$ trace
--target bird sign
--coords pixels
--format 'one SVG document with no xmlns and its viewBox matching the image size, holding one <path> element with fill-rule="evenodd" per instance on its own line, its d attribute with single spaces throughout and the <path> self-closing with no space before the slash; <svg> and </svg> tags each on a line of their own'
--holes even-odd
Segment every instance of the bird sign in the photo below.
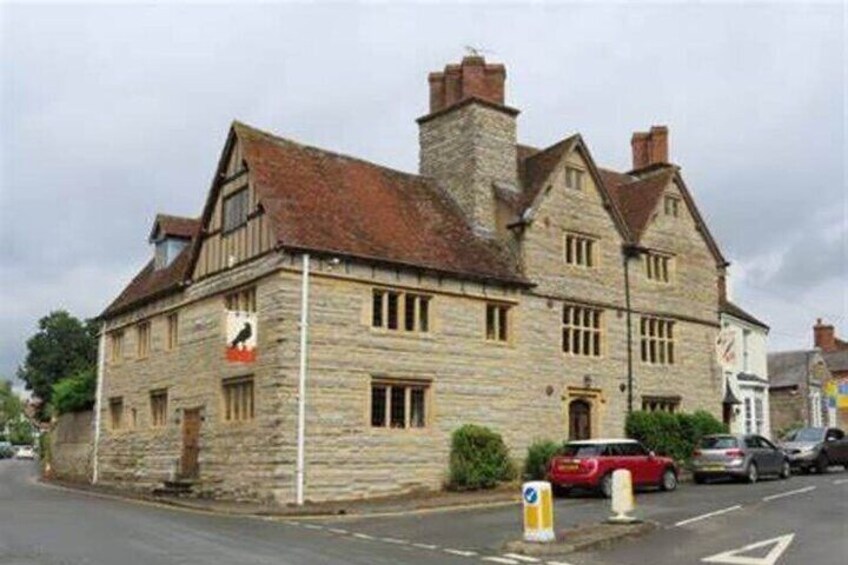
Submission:
<svg viewBox="0 0 848 565">
<path fill-rule="evenodd" d="M 250 363 L 255 361 L 257 338 L 257 326 L 255 313 L 235 311 L 228 311 L 226 319 L 226 358 L 228 362 Z"/>
</svg>

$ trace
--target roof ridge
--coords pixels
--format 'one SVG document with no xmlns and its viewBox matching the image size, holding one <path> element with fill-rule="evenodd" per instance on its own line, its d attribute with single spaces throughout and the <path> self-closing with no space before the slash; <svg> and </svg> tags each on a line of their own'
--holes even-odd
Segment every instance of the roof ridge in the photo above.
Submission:
<svg viewBox="0 0 848 565">
<path fill-rule="evenodd" d="M 232 127 L 246 130 L 248 134 L 254 134 L 259 135 L 276 144 L 286 144 L 294 146 L 307 151 L 316 152 L 328 156 L 363 164 L 380 169 L 388 173 L 411 178 L 417 180 L 429 180 L 431 178 L 420 174 L 407 172 L 344 153 L 315 146 L 277 135 L 262 129 L 247 124 L 238 120 L 233 120 Z"/>
</svg>

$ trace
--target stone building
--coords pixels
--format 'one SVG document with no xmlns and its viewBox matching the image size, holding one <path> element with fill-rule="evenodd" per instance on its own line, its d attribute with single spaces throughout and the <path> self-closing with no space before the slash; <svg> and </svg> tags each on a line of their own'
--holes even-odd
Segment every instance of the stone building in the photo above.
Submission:
<svg viewBox="0 0 848 565">
<path fill-rule="evenodd" d="M 827 414 L 824 409 L 823 386 L 831 377 L 830 373 L 819 349 L 777 352 L 768 354 L 769 398 L 772 431 L 777 435 L 796 427 L 807 426 L 817 427 L 828 425 Z"/>
<path fill-rule="evenodd" d="M 633 171 L 617 172 L 599 167 L 579 134 L 540 149 L 517 142 L 517 110 L 505 105 L 505 69 L 475 56 L 430 75 L 430 111 L 419 119 L 420 174 L 408 174 L 278 137 L 235 121 L 230 128 L 200 218 L 156 217 L 150 236 L 155 256 L 103 313 L 95 470 L 96 480 L 144 489 L 173 477 L 191 478 L 196 492 L 231 498 L 287 502 L 365 497 L 441 486 L 446 476 L 450 433 L 464 423 L 484 424 L 502 434 L 517 460 L 535 438 L 559 439 L 622 435 L 627 409 L 709 411 L 720 418 L 724 386 L 714 347 L 719 324 L 718 280 L 727 265 L 696 206 L 679 167 L 669 162 L 668 129 L 658 126 L 632 136 Z"/>
<path fill-rule="evenodd" d="M 822 356 L 832 378 L 826 382 L 824 387 L 828 418 L 832 425 L 840 426 L 844 429 L 848 428 L 848 342 L 837 337 L 833 325 L 823 323 L 819 318 L 813 328 L 814 346 L 822 352 Z"/>
</svg>

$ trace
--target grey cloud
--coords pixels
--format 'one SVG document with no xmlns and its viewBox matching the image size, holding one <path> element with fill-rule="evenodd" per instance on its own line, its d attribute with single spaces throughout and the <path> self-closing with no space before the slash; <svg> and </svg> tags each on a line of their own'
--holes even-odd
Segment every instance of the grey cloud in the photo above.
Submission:
<svg viewBox="0 0 848 565">
<path fill-rule="evenodd" d="M 764 257 L 785 256 L 776 284 L 802 286 L 805 299 L 842 318 L 843 334 L 848 334 L 845 293 L 836 288 L 829 258 L 810 259 L 792 242 L 819 240 L 827 226 L 845 224 L 844 150 L 843 5 L 503 5 L 375 6 L 359 5 L 165 6 L 29 6 L 4 3 L 0 9 L 0 43 L 4 64 L 0 70 L 0 286 L 9 305 L 0 306 L 0 375 L 12 374 L 38 317 L 61 305 L 81 316 L 95 315 L 148 257 L 145 236 L 156 211 L 198 215 L 230 121 L 234 117 L 276 133 L 410 171 L 417 169 L 417 130 L 413 119 L 427 111 L 427 73 L 459 58 L 465 43 L 482 47 L 508 66 L 508 102 L 522 110 L 518 131 L 522 141 L 542 146 L 580 130 L 600 164 L 627 169 L 630 132 L 659 122 L 671 126 L 672 159 L 683 165 L 686 178 L 724 251 L 741 267 L 761 264 Z M 745 306 L 773 322 L 775 346 L 800 343 L 797 327 L 814 313 L 783 306 L 775 296 L 739 284 Z"/>
</svg>

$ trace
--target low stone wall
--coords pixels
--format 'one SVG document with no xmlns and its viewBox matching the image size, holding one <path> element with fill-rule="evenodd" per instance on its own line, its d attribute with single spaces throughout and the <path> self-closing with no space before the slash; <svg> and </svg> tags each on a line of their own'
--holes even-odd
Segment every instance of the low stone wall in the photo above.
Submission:
<svg viewBox="0 0 848 565">
<path fill-rule="evenodd" d="M 77 412 L 60 416 L 55 426 L 50 433 L 50 464 L 52 476 L 58 479 L 80 482 L 90 482 L 92 475 L 92 459 L 94 438 L 93 411 Z"/>
</svg>

